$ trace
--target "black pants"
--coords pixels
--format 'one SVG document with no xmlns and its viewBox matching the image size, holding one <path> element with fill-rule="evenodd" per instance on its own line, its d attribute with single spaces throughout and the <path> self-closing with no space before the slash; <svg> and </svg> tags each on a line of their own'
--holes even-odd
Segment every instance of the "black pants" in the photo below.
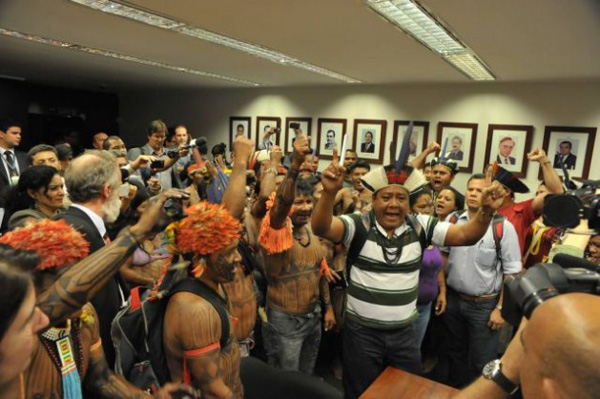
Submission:
<svg viewBox="0 0 600 399">
<path fill-rule="evenodd" d="M 421 359 L 415 326 L 411 324 L 401 329 L 387 330 L 375 329 L 363 326 L 347 319 L 343 331 L 343 385 L 346 399 L 354 399 L 360 396 L 389 365 L 416 374 L 421 374 Z"/>
</svg>

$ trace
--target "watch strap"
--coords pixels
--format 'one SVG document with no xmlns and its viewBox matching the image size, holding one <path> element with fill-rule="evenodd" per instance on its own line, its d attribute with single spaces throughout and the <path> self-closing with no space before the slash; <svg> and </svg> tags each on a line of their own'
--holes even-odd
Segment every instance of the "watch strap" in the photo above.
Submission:
<svg viewBox="0 0 600 399">
<path fill-rule="evenodd" d="M 515 393 L 516 392 L 518 388 L 518 384 L 515 384 L 511 381 L 503 374 L 501 369 L 499 369 L 494 375 L 492 378 L 492 382 L 493 381 L 499 385 L 504 391 L 511 395 Z"/>
</svg>

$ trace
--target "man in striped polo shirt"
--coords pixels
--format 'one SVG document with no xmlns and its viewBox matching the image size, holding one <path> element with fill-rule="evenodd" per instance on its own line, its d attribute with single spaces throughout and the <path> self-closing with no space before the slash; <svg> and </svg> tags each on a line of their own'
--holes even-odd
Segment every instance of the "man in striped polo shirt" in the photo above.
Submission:
<svg viewBox="0 0 600 399">
<path fill-rule="evenodd" d="M 336 192 L 343 186 L 344 169 L 335 157 L 333 162 L 322 174 L 323 193 L 314 210 L 312 221 L 313 232 L 335 243 L 343 243 L 349 251 L 348 270 L 349 285 L 346 312 L 346 322 L 343 333 L 344 346 L 343 379 L 345 398 L 358 398 L 388 365 L 416 373 L 421 371 L 420 355 L 414 322 L 417 317 L 416 303 L 419 272 L 422 252 L 430 242 L 437 245 L 453 246 L 474 244 L 484 235 L 497 209 L 502 203 L 505 191 L 499 183 L 495 182 L 482 193 L 480 210 L 475 217 L 464 224 L 455 225 L 424 215 L 409 217 L 409 191 L 425 183 L 424 176 L 417 170 L 406 166 L 397 173 L 394 166 L 378 167 L 362 178 L 363 185 L 373 193 L 372 211 L 363 218 L 356 215 L 333 217 L 333 205 Z"/>
</svg>

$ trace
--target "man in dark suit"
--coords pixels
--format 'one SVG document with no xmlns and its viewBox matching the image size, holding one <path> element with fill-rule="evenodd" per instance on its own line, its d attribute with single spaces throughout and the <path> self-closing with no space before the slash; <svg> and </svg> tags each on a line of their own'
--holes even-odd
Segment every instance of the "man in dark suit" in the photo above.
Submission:
<svg viewBox="0 0 600 399">
<path fill-rule="evenodd" d="M 74 159 L 65 172 L 65 179 L 72 205 L 62 214 L 58 218 L 63 219 L 83 234 L 90 245 L 90 253 L 97 251 L 109 243 L 104 222 L 114 222 L 119 215 L 121 203 L 119 195 L 119 188 L 121 184 L 121 174 L 115 159 L 107 152 L 92 150 Z M 114 366 L 115 355 L 110 332 L 111 323 L 117 313 L 129 296 L 129 292 L 126 283 L 118 272 L 91 301 L 97 311 L 99 318 L 100 333 L 107 361 L 111 370 Z"/>
<path fill-rule="evenodd" d="M 370 130 L 365 133 L 364 140 L 365 140 L 361 145 L 361 152 L 366 153 L 374 153 L 375 149 L 375 147 L 373 141 L 373 134 Z"/>
<path fill-rule="evenodd" d="M 497 158 L 497 162 L 502 165 L 515 165 L 516 161 L 515 157 L 512 157 L 511 154 L 515 146 L 515 142 L 512 138 L 507 136 L 501 139 L 499 143 L 498 153 Z"/>
<path fill-rule="evenodd" d="M 454 136 L 451 141 L 451 144 L 452 148 L 450 152 L 447 156 L 448 159 L 450 159 L 458 161 L 462 161 L 464 157 L 464 153 L 461 149 L 462 145 L 462 138 L 459 136 Z"/>
<path fill-rule="evenodd" d="M 555 156 L 553 166 L 555 168 L 562 168 L 563 163 L 567 169 L 575 169 L 577 157 L 571 153 L 572 145 L 573 144 L 569 141 L 564 140 L 559 145 L 559 152 Z"/>
<path fill-rule="evenodd" d="M 20 124 L 14 121 L 7 120 L 0 123 L 0 191 L 3 191 L 18 181 L 18 177 L 23 170 L 29 166 L 29 160 L 27 154 L 16 150 L 20 143 L 21 139 L 22 129 Z"/>
</svg>

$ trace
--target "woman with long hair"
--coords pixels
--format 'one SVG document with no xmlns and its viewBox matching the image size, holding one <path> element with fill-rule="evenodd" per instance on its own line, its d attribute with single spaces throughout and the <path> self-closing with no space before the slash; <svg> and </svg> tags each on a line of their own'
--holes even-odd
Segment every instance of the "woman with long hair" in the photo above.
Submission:
<svg viewBox="0 0 600 399">
<path fill-rule="evenodd" d="M 44 219 L 52 217 L 63 211 L 62 210 L 65 193 L 62 178 L 59 173 L 55 168 L 44 165 L 36 165 L 26 169 L 21 173 L 17 186 L 8 191 L 5 201 L 6 217 L 8 217 L 8 229 L 11 230 L 17 227 L 25 225 L 28 221 Z"/>
</svg>

